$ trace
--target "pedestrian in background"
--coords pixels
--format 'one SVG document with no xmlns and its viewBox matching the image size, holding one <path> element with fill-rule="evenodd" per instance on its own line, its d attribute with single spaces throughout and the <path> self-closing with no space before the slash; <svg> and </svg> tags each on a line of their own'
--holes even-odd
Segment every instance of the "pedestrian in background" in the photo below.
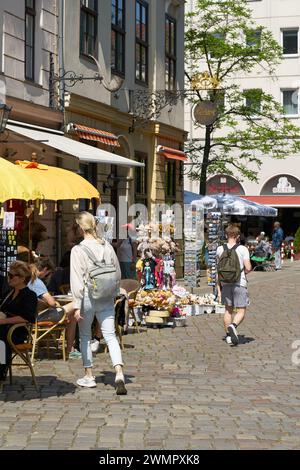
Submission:
<svg viewBox="0 0 300 470">
<path fill-rule="evenodd" d="M 218 271 L 218 285 L 221 291 L 222 304 L 225 305 L 224 325 L 226 334 L 226 342 L 229 344 L 237 345 L 239 341 L 237 329 L 244 319 L 246 312 L 246 308 L 249 303 L 246 274 L 252 270 L 250 259 L 249 250 L 244 246 L 239 244 L 240 231 L 238 227 L 230 224 L 225 231 L 227 238 L 227 243 L 223 246 L 217 247 Z M 232 278 L 230 283 L 225 277 Z M 236 310 L 235 314 L 233 309 Z"/>
<path fill-rule="evenodd" d="M 278 221 L 274 223 L 274 227 L 272 235 L 272 246 L 275 257 L 275 267 L 276 271 L 281 269 L 282 260 L 281 259 L 281 246 L 284 239 L 284 234 L 282 229 L 280 226 L 280 221 L 279 223 Z"/>
</svg>

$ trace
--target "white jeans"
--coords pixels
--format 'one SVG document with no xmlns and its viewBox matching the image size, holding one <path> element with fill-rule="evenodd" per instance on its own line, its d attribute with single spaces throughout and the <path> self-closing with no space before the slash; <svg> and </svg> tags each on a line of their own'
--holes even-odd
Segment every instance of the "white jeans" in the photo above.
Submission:
<svg viewBox="0 0 300 470">
<path fill-rule="evenodd" d="M 122 357 L 120 347 L 115 332 L 115 318 L 114 299 L 109 298 L 96 300 L 92 299 L 87 295 L 85 295 L 83 301 L 81 311 L 81 315 L 83 318 L 79 323 L 80 347 L 83 361 L 83 365 L 85 368 L 89 368 L 93 366 L 93 358 L 90 345 L 91 339 L 91 328 L 94 317 L 96 316 L 102 331 L 103 336 L 108 347 L 113 366 L 119 365 L 123 365 Z"/>
<path fill-rule="evenodd" d="M 276 269 L 280 269 L 281 267 L 282 262 L 281 257 L 281 250 L 279 247 L 279 249 L 275 251 L 274 256 L 275 254 L 275 267 Z"/>
</svg>

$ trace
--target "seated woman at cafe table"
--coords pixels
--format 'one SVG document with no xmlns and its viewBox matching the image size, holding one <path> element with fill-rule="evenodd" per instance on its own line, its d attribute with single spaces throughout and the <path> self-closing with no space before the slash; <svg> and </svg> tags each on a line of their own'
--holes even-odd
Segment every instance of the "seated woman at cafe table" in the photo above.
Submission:
<svg viewBox="0 0 300 470">
<path fill-rule="evenodd" d="M 6 377 L 12 353 L 7 341 L 7 335 L 10 328 L 13 324 L 28 323 L 34 323 L 37 306 L 37 297 L 35 293 L 26 286 L 31 279 L 32 272 L 28 263 L 17 261 L 11 264 L 8 274 L 8 280 L 9 292 L 2 300 L 0 304 L 0 336 L 1 346 L 5 345 L 5 363 L 0 365 L 0 382 L 4 381 Z M 27 328 L 17 328 L 13 334 L 12 339 L 15 344 L 22 344 L 27 338 Z M 3 358 L 1 354 L 0 358 L 3 363 Z"/>
<path fill-rule="evenodd" d="M 31 265 L 32 275 L 32 280 L 28 284 L 29 289 L 36 293 L 37 296 L 40 301 L 38 305 L 38 310 L 43 310 L 48 307 L 56 307 L 60 305 L 55 299 L 49 292 L 43 280 L 48 277 L 50 273 L 52 273 L 54 269 L 53 263 L 48 259 L 42 259 Z"/>
</svg>

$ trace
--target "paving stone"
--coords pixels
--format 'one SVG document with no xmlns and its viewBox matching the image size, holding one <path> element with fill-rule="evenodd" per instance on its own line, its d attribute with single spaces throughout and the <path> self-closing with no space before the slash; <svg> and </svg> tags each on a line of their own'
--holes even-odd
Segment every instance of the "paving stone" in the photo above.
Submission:
<svg viewBox="0 0 300 470">
<path fill-rule="evenodd" d="M 96 389 L 82 390 L 73 385 L 82 372 L 81 361 L 44 360 L 36 361 L 35 370 L 42 391 L 38 397 L 31 384 L 29 371 L 25 368 L 16 369 L 13 387 L 5 384 L 0 397 L 0 449 L 149 449 L 198 449 L 296 449 L 300 447 L 299 429 L 300 425 L 300 366 L 292 364 L 292 342 L 300 338 L 300 298 L 296 294 L 300 281 L 300 262 L 284 263 L 282 272 L 250 273 L 249 278 L 250 306 L 245 320 L 238 330 L 242 341 L 237 348 L 232 348 L 222 341 L 223 334 L 222 316 L 208 314 L 187 318 L 187 328 L 153 329 L 124 337 L 125 343 L 135 346 L 124 350 L 124 357 L 128 396 L 116 397 L 114 386 L 114 376 L 109 357 L 101 352 L 95 356 Z M 203 282 L 202 292 L 210 292 Z"/>
</svg>

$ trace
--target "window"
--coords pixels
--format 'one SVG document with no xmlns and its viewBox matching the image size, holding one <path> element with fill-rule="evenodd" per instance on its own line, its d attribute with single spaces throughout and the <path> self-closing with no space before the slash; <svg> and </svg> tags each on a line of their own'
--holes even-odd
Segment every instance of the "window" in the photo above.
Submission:
<svg viewBox="0 0 300 470">
<path fill-rule="evenodd" d="M 148 81 L 148 21 L 148 4 L 147 4 L 141 0 L 137 0 L 136 3 L 136 80 L 142 82 L 147 83 Z"/>
<path fill-rule="evenodd" d="M 34 81 L 34 59 L 35 29 L 35 14 L 36 16 L 35 7 L 35 0 L 26 0 L 25 3 L 25 79 L 29 80 Z"/>
<path fill-rule="evenodd" d="M 218 59 L 223 56 L 222 55 L 222 47 L 224 43 L 225 39 L 225 34 L 221 32 L 216 32 L 211 35 L 211 45 L 210 58 L 213 59 Z"/>
<path fill-rule="evenodd" d="M 287 90 L 282 90 L 282 102 L 285 116 L 286 115 L 298 115 L 298 89 L 289 89 Z"/>
<path fill-rule="evenodd" d="M 250 30 L 246 32 L 246 44 L 248 48 L 252 50 L 251 52 L 254 54 L 256 54 L 260 52 L 261 46 L 261 30 L 259 29 L 257 30 Z"/>
<path fill-rule="evenodd" d="M 244 90 L 245 101 L 245 105 L 251 115 L 260 114 L 261 112 L 261 100 L 262 90 L 260 89 L 247 89 L 249 90 Z"/>
<path fill-rule="evenodd" d="M 81 176 L 88 181 L 95 187 L 97 187 L 97 163 L 80 163 L 79 166 L 79 175 Z M 90 209 L 90 201 L 86 199 L 79 199 L 79 211 L 89 211 Z M 92 200 L 93 210 L 95 214 L 96 207 L 96 203 L 94 199 Z"/>
<path fill-rule="evenodd" d="M 137 203 L 141 203 L 145 205 L 147 205 L 147 155 L 143 153 L 137 152 L 135 152 L 135 160 L 141 163 L 144 163 L 145 167 L 137 167 L 135 170 L 135 202 Z"/>
<path fill-rule="evenodd" d="M 283 55 L 289 55 L 298 54 L 298 29 L 289 29 L 287 30 L 282 30 L 282 39 Z"/>
<path fill-rule="evenodd" d="M 166 84 L 166 89 L 171 91 L 176 89 L 176 21 L 172 18 L 166 15 L 165 24 L 165 56 L 166 78 L 165 76 Z"/>
<path fill-rule="evenodd" d="M 112 0 L 112 5 L 111 28 L 112 28 L 111 35 L 111 66 L 112 72 L 124 76 L 125 72 L 125 0 Z"/>
<path fill-rule="evenodd" d="M 97 11 L 98 5 L 98 0 L 81 0 L 80 25 L 80 54 L 88 56 L 89 55 L 97 56 L 97 25 L 98 15 Z"/>
<path fill-rule="evenodd" d="M 166 160 L 165 167 L 166 189 L 166 200 L 167 204 L 168 202 L 173 203 L 176 198 L 176 161 L 172 161 Z"/>
</svg>

